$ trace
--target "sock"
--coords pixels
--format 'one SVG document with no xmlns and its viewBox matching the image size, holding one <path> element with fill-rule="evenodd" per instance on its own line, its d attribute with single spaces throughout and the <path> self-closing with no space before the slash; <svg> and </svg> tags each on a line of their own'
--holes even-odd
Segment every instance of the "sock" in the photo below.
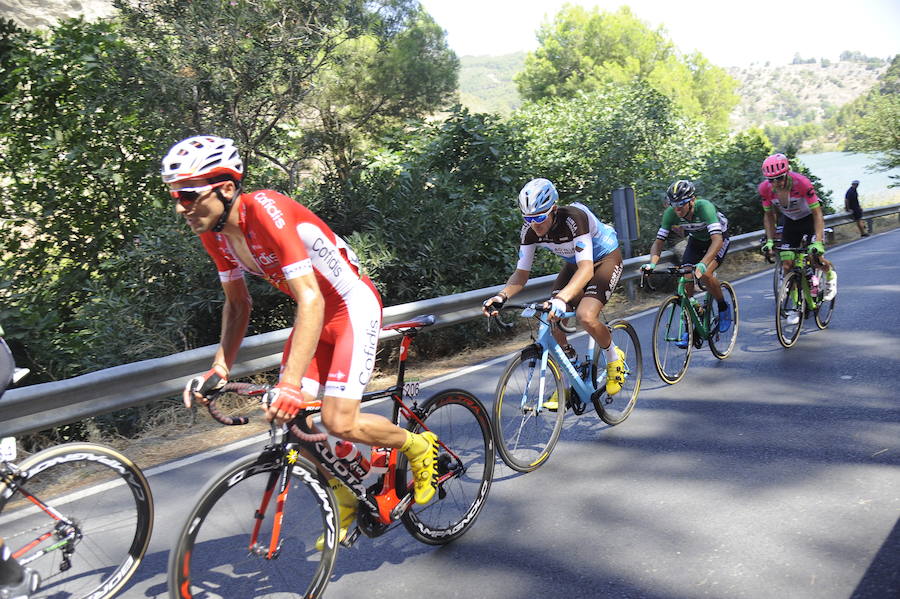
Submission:
<svg viewBox="0 0 900 599">
<path fill-rule="evenodd" d="M 610 346 L 604 349 L 605 354 L 607 363 L 620 359 L 617 353 L 615 344 L 611 342 Z"/>
</svg>

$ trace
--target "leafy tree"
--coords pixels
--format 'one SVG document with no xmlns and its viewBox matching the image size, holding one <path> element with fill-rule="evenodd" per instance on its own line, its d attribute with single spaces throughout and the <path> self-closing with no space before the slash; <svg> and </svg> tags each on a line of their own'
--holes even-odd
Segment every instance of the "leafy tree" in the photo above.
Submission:
<svg viewBox="0 0 900 599">
<path fill-rule="evenodd" d="M 368 142 L 404 120 L 422 117 L 443 106 L 456 92 L 459 60 L 446 44 L 445 33 L 418 4 L 407 0 L 403 4 L 409 5 L 397 30 L 387 37 L 371 33 L 346 43 L 335 52 L 333 64 L 319 72 L 315 78 L 315 89 L 305 100 L 304 116 L 293 125 L 302 132 L 301 143 L 311 155 L 320 157 L 328 171 L 343 181 L 349 181 L 353 167 L 358 167 L 357 154 Z"/>
<path fill-rule="evenodd" d="M 654 88 L 672 99 L 689 115 L 704 118 L 713 130 L 722 132 L 727 129 L 729 113 L 738 101 L 734 93 L 737 84 L 723 69 L 713 66 L 698 53 L 682 59 L 661 28 L 653 30 L 634 16 L 627 6 L 613 13 L 586 10 L 580 7 L 566 6 L 557 15 L 554 22 L 544 25 L 538 32 L 539 48 L 526 57 L 525 68 L 515 79 L 521 96 L 530 101 L 548 97 L 572 97 L 579 91 L 591 91 L 609 83 L 625 84 L 634 79 L 649 82 Z"/>
<path fill-rule="evenodd" d="M 142 81 L 133 74 L 138 59 L 108 23 L 66 22 L 49 34 L 33 34 L 17 28 L 10 21 L 2 24 L 4 42 L 0 48 L 0 77 L 6 83 L 0 96 L 0 177 L 5 189 L 0 207 L 0 280 L 8 282 L 3 295 L 3 321 L 10 335 L 24 340 L 30 347 L 33 369 L 46 378 L 61 378 L 79 370 L 79 354 L 64 347 L 64 339 L 80 334 L 72 324 L 73 313 L 88 301 L 91 282 L 96 280 L 98 264 L 129 246 L 141 229 L 141 214 L 148 209 L 159 209 L 162 198 L 160 182 L 147 174 L 158 172 L 158 160 L 165 124 L 149 98 Z"/>
<path fill-rule="evenodd" d="M 877 86 L 863 99 L 854 104 L 854 111 L 846 120 L 849 132 L 848 150 L 858 152 L 880 152 L 881 156 L 874 167 L 879 170 L 890 170 L 900 165 L 900 53 L 893 58 L 890 66 L 881 78 Z M 900 176 L 892 175 L 889 177 L 895 180 L 891 187 L 900 187 Z"/>
</svg>

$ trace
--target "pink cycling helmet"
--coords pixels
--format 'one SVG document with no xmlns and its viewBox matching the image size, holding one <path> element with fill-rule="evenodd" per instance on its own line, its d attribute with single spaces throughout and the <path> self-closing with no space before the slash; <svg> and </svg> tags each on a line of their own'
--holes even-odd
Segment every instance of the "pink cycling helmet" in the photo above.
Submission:
<svg viewBox="0 0 900 599">
<path fill-rule="evenodd" d="M 765 159 L 762 165 L 762 172 L 765 177 L 769 178 L 776 177 L 788 173 L 790 170 L 789 162 L 785 154 L 778 153 L 770 156 Z"/>
</svg>

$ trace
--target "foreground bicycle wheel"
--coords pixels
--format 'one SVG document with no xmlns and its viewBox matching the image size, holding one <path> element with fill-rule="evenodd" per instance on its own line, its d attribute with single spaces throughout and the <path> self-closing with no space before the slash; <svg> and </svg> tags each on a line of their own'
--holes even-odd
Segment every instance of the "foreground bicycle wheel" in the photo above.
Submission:
<svg viewBox="0 0 900 599">
<path fill-rule="evenodd" d="M 455 389 L 442 391 L 428 399 L 422 406 L 424 425 L 437 435 L 441 444 L 438 454 L 438 489 L 433 499 L 425 505 L 413 504 L 402 518 L 402 522 L 413 537 L 422 542 L 434 545 L 446 544 L 463 535 L 474 522 L 484 506 L 492 481 L 495 456 L 490 420 L 485 407 L 476 397 L 465 391 Z M 412 481 L 405 456 L 399 453 L 396 479 Z M 423 428 L 413 421 L 408 428 L 414 432 L 422 432 Z"/>
<path fill-rule="evenodd" d="M 820 282 L 818 292 L 818 305 L 814 313 L 816 325 L 820 329 L 825 329 L 829 324 L 833 314 L 836 296 L 828 301 L 823 300 L 825 289 L 825 271 L 817 268 L 816 273 Z"/>
<path fill-rule="evenodd" d="M 620 391 L 615 396 L 610 396 L 604 392 L 592 396 L 592 402 L 598 415 L 603 421 L 612 426 L 620 423 L 628 417 L 634 408 L 639 393 L 643 372 L 642 353 L 640 343 L 636 332 L 629 322 L 623 320 L 615 320 L 609 324 L 613 343 L 625 353 L 625 380 Z M 592 372 L 596 373 L 595 387 L 605 386 L 605 360 L 600 360 L 601 350 L 597 349 L 595 352 Z"/>
<path fill-rule="evenodd" d="M 799 337 L 805 313 L 805 301 L 800 280 L 800 274 L 796 272 L 791 272 L 786 275 L 776 299 L 776 334 L 781 345 L 786 348 L 792 347 Z"/>
<path fill-rule="evenodd" d="M 153 522 L 153 501 L 149 486 L 141 471 L 126 457 L 109 448 L 89 443 L 71 443 L 49 448 L 22 461 L 17 465 L 26 478 L 20 485 L 24 490 L 10 494 L 7 486 L 0 483 L 0 502 L 2 534 L 14 557 L 22 564 L 38 572 L 41 578 L 40 587 L 31 598 L 104 599 L 113 597 L 127 584 L 141 562 L 149 544 Z"/>
<path fill-rule="evenodd" d="M 655 367 L 661 379 L 668 384 L 674 384 L 680 381 L 686 373 L 691 357 L 694 333 L 691 318 L 683 309 L 678 296 L 672 296 L 665 300 L 658 310 L 653 330 L 653 354 Z M 686 344 L 684 337 L 687 332 Z"/>
<path fill-rule="evenodd" d="M 274 517 L 279 497 L 281 453 L 272 453 L 242 458 L 225 468 L 202 489 L 177 538 L 176 546 L 170 553 L 168 576 L 170 598 L 233 599 L 302 597 L 313 598 L 321 596 L 329 580 L 337 554 L 338 510 L 332 491 L 306 459 L 297 457 L 290 471 L 283 520 L 276 522 Z M 270 547 L 273 526 L 280 526 L 277 547 Z M 319 535 L 325 535 L 325 551 L 318 551 L 314 545 Z M 255 528 L 258 532 L 256 545 L 250 542 Z"/>
<path fill-rule="evenodd" d="M 541 466 L 547 459 L 558 441 L 564 420 L 566 393 L 559 368 L 552 357 L 548 358 L 543 388 L 541 392 L 541 349 L 535 345 L 524 349 L 510 362 L 498 383 L 493 409 L 493 427 L 498 451 L 504 463 L 517 472 L 530 472 Z M 550 410 L 544 405 L 554 400 L 558 403 L 556 410 Z"/>
<path fill-rule="evenodd" d="M 711 351 L 716 358 L 723 360 L 729 357 L 735 347 L 740 323 L 738 301 L 733 287 L 727 281 L 721 281 L 721 286 L 725 303 L 731 308 L 732 324 L 729 330 L 723 334 L 718 331 L 719 313 L 718 302 L 708 293 L 706 305 L 710 326 L 714 328 L 708 340 Z"/>
</svg>

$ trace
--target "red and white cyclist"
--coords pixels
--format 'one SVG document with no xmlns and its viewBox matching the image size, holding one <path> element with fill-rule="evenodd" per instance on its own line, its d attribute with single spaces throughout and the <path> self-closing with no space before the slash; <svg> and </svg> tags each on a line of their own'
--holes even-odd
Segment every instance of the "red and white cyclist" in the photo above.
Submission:
<svg viewBox="0 0 900 599">
<path fill-rule="evenodd" d="M 805 234 L 814 240 L 808 247 L 818 252 L 818 258 L 826 274 L 824 299 L 828 301 L 834 298 L 837 291 L 837 276 L 832 264 L 824 258 L 825 252 L 824 241 L 824 218 L 819 199 L 812 184 L 808 178 L 791 170 L 787 156 L 779 153 L 767 157 L 762 165 L 762 173 L 767 179 L 759 184 L 758 191 L 761 197 L 764 214 L 763 222 L 767 238 L 763 249 L 768 252 L 773 250 L 776 222 L 776 207 L 785 216 L 782 237 L 782 247 L 799 247 Z M 787 272 L 793 267 L 795 255 L 789 251 L 780 251 L 783 270 Z"/>
<path fill-rule="evenodd" d="M 252 303 L 243 273 L 259 276 L 297 301 L 297 309 L 293 329 L 285 345 L 279 380 L 265 418 L 280 424 L 292 419 L 303 406 L 315 406 L 322 389 L 321 420 L 330 433 L 342 439 L 382 447 L 398 448 L 407 455 L 415 477 L 415 502 L 428 503 L 436 491 L 437 438 L 433 433 L 415 434 L 398 427 L 385 417 L 360 411 L 360 399 L 372 373 L 382 317 L 381 298 L 369 278 L 359 273 L 359 263 L 352 249 L 309 209 L 273 190 L 240 193 L 245 169 L 232 139 L 205 135 L 184 139 L 173 146 L 162 161 L 162 176 L 175 202 L 175 210 L 200 239 L 216 266 L 225 297 L 222 318 L 220 343 L 210 369 L 187 382 L 182 396 L 187 407 L 194 400 L 204 401 L 203 394 L 225 384 L 247 329 Z M 341 541 L 355 518 L 356 500 L 351 491 L 334 478 L 329 481 L 341 507 Z"/>
</svg>

